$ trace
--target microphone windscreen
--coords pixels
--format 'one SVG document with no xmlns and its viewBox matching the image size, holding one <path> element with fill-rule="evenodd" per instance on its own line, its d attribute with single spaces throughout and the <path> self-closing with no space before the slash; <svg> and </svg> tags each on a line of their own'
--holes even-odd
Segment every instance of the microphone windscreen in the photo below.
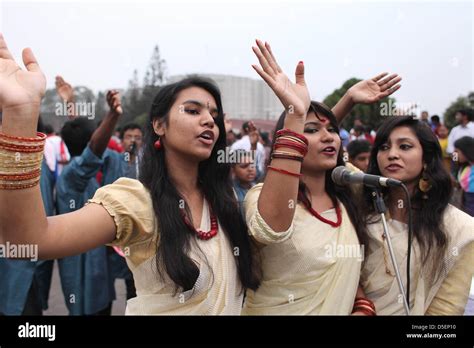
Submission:
<svg viewBox="0 0 474 348">
<path fill-rule="evenodd" d="M 341 186 L 344 185 L 343 178 L 344 173 L 347 169 L 346 170 L 345 166 L 338 166 L 333 170 L 331 175 L 332 181 L 336 184 Z"/>
</svg>

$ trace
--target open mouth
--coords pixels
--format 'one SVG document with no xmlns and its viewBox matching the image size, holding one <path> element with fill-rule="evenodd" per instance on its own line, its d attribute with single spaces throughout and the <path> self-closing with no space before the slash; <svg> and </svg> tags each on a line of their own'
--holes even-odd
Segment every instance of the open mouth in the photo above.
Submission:
<svg viewBox="0 0 474 348">
<path fill-rule="evenodd" d="M 332 155 L 331 156 L 336 154 L 336 148 L 332 146 L 329 146 L 325 148 L 321 151 L 324 154 L 328 155 Z"/>
<path fill-rule="evenodd" d="M 201 142 L 207 145 L 212 145 L 214 141 L 214 134 L 212 131 L 208 130 L 203 132 L 198 136 L 198 137 Z"/>
</svg>

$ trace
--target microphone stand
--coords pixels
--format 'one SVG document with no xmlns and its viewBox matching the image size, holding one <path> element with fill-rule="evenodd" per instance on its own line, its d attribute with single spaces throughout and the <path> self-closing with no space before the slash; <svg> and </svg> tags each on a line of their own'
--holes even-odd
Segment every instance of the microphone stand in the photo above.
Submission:
<svg viewBox="0 0 474 348">
<path fill-rule="evenodd" d="M 391 237 L 389 232 L 385 215 L 386 207 L 383 200 L 379 190 L 376 187 L 372 193 L 372 197 L 374 202 L 375 208 L 380 215 L 382 220 L 384 231 L 384 235 L 387 242 L 392 264 L 393 264 L 400 292 L 402 296 L 403 300 L 403 304 L 407 315 L 410 315 L 410 312 L 405 291 L 400 274 L 398 266 L 392 246 Z"/>
</svg>

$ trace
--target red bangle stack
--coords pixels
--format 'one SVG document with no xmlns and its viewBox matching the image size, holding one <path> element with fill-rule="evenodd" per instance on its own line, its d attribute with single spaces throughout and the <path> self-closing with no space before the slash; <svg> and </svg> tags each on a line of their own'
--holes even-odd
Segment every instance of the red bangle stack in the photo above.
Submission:
<svg viewBox="0 0 474 348">
<path fill-rule="evenodd" d="M 352 313 L 359 312 L 363 313 L 369 316 L 376 316 L 376 312 L 374 303 L 368 299 L 366 298 L 356 298 L 354 304 L 353 308 Z"/>
<path fill-rule="evenodd" d="M 303 162 L 304 157 L 308 151 L 308 141 L 304 135 L 295 132 L 289 129 L 282 129 L 276 132 L 276 137 L 271 158 L 274 159 L 285 159 L 294 160 L 299 162 Z M 271 166 L 267 166 L 268 169 L 284 174 L 296 177 L 301 177 L 301 173 L 295 173 L 279 168 Z M 282 148 L 287 149 L 292 149 L 297 151 L 297 153 L 282 151 L 277 150 Z"/>
<path fill-rule="evenodd" d="M 44 147 L 46 135 L 42 133 L 37 133 L 37 137 L 23 137 L 8 135 L 0 132 L 0 189 L 13 190 L 20 189 L 24 189 L 36 186 L 39 182 L 40 178 Z"/>
</svg>

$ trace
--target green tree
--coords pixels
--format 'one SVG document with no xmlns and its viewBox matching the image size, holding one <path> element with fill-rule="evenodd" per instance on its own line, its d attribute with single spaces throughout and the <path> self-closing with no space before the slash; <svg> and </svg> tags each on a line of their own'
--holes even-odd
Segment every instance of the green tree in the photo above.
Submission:
<svg viewBox="0 0 474 348">
<path fill-rule="evenodd" d="M 444 124 L 450 129 L 456 126 L 455 116 L 456 112 L 460 109 L 467 108 L 474 108 L 474 92 L 470 92 L 468 96 L 460 96 L 454 101 L 450 105 L 445 111 L 443 117 L 444 115 Z"/>
</svg>

